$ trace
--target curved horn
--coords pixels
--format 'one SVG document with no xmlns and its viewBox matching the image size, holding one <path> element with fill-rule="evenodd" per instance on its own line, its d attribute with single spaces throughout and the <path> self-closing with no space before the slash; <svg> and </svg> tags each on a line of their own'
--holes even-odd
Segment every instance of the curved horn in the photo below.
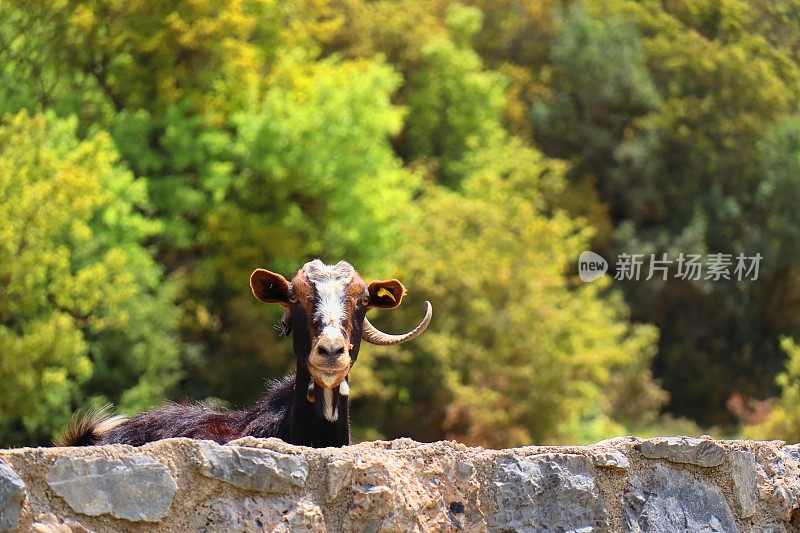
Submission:
<svg viewBox="0 0 800 533">
<path fill-rule="evenodd" d="M 376 345 L 392 345 L 404 343 L 413 340 L 426 330 L 432 318 L 432 307 L 429 301 L 424 302 L 425 315 L 421 322 L 412 330 L 404 334 L 399 335 L 387 334 L 375 328 L 365 317 L 363 327 L 363 340 Z"/>
</svg>

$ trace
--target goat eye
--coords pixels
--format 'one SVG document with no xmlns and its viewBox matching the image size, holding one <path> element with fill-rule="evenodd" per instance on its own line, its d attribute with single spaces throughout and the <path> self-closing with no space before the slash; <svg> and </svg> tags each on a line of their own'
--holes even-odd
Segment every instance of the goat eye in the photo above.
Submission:
<svg viewBox="0 0 800 533">
<path fill-rule="evenodd" d="M 370 300 L 369 296 L 366 296 L 366 295 L 361 298 L 361 303 L 365 306 L 369 304 L 369 300 Z"/>
<path fill-rule="evenodd" d="M 298 298 L 295 296 L 290 296 L 288 300 L 290 304 L 295 304 L 298 302 Z"/>
</svg>

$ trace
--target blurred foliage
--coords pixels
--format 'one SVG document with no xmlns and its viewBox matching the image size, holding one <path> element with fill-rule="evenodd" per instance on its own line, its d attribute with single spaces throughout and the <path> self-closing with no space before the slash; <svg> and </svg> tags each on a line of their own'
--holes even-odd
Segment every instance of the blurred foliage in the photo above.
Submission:
<svg viewBox="0 0 800 533">
<path fill-rule="evenodd" d="M 289 343 L 277 348 L 268 324 L 276 322 L 278 309 L 255 306 L 246 282 L 255 265 L 265 265 L 291 278 L 303 257 L 345 257 L 356 265 L 391 275 L 395 250 L 402 244 L 400 225 L 420 178 L 403 168 L 386 138 L 400 131 L 403 112 L 389 101 L 399 80 L 392 70 L 379 61 L 323 61 L 311 64 L 282 64 L 274 85 L 236 119 L 238 129 L 233 147 L 242 170 L 233 177 L 224 199 L 208 212 L 199 238 L 205 250 L 188 282 L 194 301 L 192 329 L 203 337 L 202 352 L 192 373 L 205 377 L 200 389 L 188 389 L 191 393 L 204 394 L 211 383 L 216 394 L 236 402 L 250 401 L 259 392 L 265 376 L 280 374 L 291 360 Z M 203 324 L 203 316 L 209 313 L 223 321 Z"/>
<path fill-rule="evenodd" d="M 7 116 L 0 127 L 0 231 L 2 235 L 0 250 L 0 370 L 4 385 L 0 394 L 0 429 L 4 441 L 20 443 L 45 439 L 58 430 L 75 407 L 90 399 L 100 402 L 115 400 L 123 411 L 138 411 L 153 404 L 173 386 L 178 376 L 177 319 L 174 285 L 162 281 L 161 270 L 141 243 L 158 231 L 159 224 L 139 213 L 147 207 L 146 186 L 121 165 L 108 135 L 98 134 L 81 141 L 75 137 L 76 120 L 59 120 L 52 113 L 33 117 L 24 112 Z"/>
<path fill-rule="evenodd" d="M 780 337 L 800 338 L 798 300 L 800 165 L 798 3 L 755 0 L 542 2 L 537 0 L 260 0 L 168 2 L 81 0 L 35 3 L 12 0 L 0 4 L 0 295 L 0 376 L 8 386 L 0 394 L 0 443 L 45 443 L 80 403 L 112 401 L 131 412 L 167 399 L 213 399 L 222 404 L 242 406 L 262 394 L 264 381 L 292 369 L 291 348 L 270 330 L 280 312 L 252 300 L 247 275 L 259 265 L 290 275 L 308 258 L 348 259 L 368 278 L 400 277 L 410 290 L 408 305 L 372 319 L 387 329 L 403 330 L 416 321 L 423 299 L 434 302 L 434 322 L 423 338 L 402 347 L 366 347 L 353 372 L 353 421 L 359 438 L 408 435 L 423 440 L 450 438 L 496 446 L 540 442 L 581 442 L 627 432 L 736 432 L 743 404 L 783 392 L 762 434 L 792 437 L 792 362 L 775 385 L 784 362 Z M 761 253 L 764 258 L 758 283 L 658 282 L 581 284 L 573 270 L 577 256 L 587 248 L 603 253 Z"/>
<path fill-rule="evenodd" d="M 771 148 L 761 148 L 762 137 L 792 112 L 800 89 L 795 33 L 787 28 L 786 12 L 774 5 L 740 1 L 656 4 L 655 2 L 586 2 L 567 11 L 559 20 L 560 30 L 551 50 L 551 97 L 533 103 L 534 136 L 548 154 L 570 159 L 572 179 L 578 184 L 590 175 L 616 229 L 606 249 L 612 257 L 620 253 L 669 253 L 673 257 L 688 249 L 696 253 L 771 253 L 765 255 L 758 283 L 680 282 L 622 284 L 635 319 L 653 323 L 662 331 L 655 372 L 671 395 L 670 411 L 706 424 L 732 424 L 735 418 L 724 406 L 733 393 L 762 397 L 775 393 L 773 378 L 783 364 L 777 337 L 800 329 L 792 303 L 800 256 L 790 254 L 795 235 L 770 230 L 770 219 L 792 217 L 797 204 L 764 202 L 766 190 L 785 194 L 790 181 L 768 177 L 773 158 L 783 158 L 774 140 L 764 140 Z M 763 34 L 759 29 L 765 19 L 775 26 Z"/>
<path fill-rule="evenodd" d="M 394 393 L 387 396 L 368 394 L 360 422 L 368 420 L 388 436 L 409 435 L 423 440 L 444 437 L 491 446 L 570 440 L 595 440 L 624 430 L 623 424 L 640 424 L 657 410 L 664 396 L 650 379 L 649 366 L 657 331 L 649 326 L 629 326 L 624 304 L 617 295 L 601 298 L 606 284 L 584 284 L 576 288 L 568 270 L 573 258 L 586 248 L 592 232 L 560 210 L 551 210 L 546 197 L 562 192 L 564 166 L 549 160 L 514 140 L 471 154 L 465 164 L 471 169 L 458 192 L 432 186 L 421 202 L 422 215 L 407 229 L 406 237 L 417 245 L 404 248 L 398 259 L 403 277 L 412 281 L 406 323 L 412 321 L 424 298 L 436 303 L 436 325 L 415 343 L 404 346 L 400 372 L 392 361 L 392 353 L 373 355 L 353 372 L 356 384 L 364 367 L 372 367 L 371 381 L 393 384 Z M 635 397 L 636 412 L 618 400 Z"/>
<path fill-rule="evenodd" d="M 792 338 L 784 337 L 781 341 L 781 346 L 788 358 L 785 371 L 778 375 L 776 381 L 782 391 L 777 403 L 771 411 L 767 419 L 751 425 L 746 425 L 743 432 L 745 437 L 755 439 L 778 439 L 793 442 L 800 442 L 800 413 L 796 407 L 800 401 L 800 347 Z"/>
</svg>

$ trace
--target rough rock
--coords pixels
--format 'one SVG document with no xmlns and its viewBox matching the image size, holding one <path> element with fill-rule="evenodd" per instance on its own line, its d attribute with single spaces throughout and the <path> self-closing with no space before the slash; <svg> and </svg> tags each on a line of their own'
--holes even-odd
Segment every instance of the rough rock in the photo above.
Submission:
<svg viewBox="0 0 800 533">
<path fill-rule="evenodd" d="M 396 451 L 367 454 L 360 452 L 353 456 L 349 485 L 342 489 L 339 496 L 349 501 L 340 530 L 346 533 L 355 532 L 465 531 L 470 532 L 484 531 L 486 526 L 478 495 L 479 486 L 473 475 L 463 476 L 458 473 L 458 461 L 452 450 L 444 449 L 439 455 L 430 455 L 418 445 L 411 447 L 410 441 L 402 443 Z M 336 469 L 340 472 L 348 467 L 337 465 Z"/>
<path fill-rule="evenodd" d="M 782 451 L 796 462 L 800 463 L 800 444 L 795 444 L 793 445 L 787 445 L 782 447 Z"/>
<path fill-rule="evenodd" d="M 25 484 L 22 480 L 11 467 L 2 461 L 0 461 L 0 532 L 8 531 L 15 526 L 18 520 L 22 509 L 22 505 L 26 495 Z"/>
<path fill-rule="evenodd" d="M 47 513 L 38 516 L 31 529 L 35 533 L 94 533 L 93 531 L 86 528 L 78 522 L 68 519 L 62 520 L 52 513 Z"/>
<path fill-rule="evenodd" d="M 201 470 L 203 475 L 229 483 L 242 489 L 266 492 L 285 492 L 291 489 L 304 486 L 309 473 L 308 463 L 304 456 L 279 453 L 269 450 L 236 446 L 224 446 L 209 442 L 201 442 L 199 446 L 201 457 Z"/>
<path fill-rule="evenodd" d="M 351 482 L 353 467 L 353 462 L 346 460 L 336 460 L 329 463 L 326 468 L 327 501 L 331 501 L 337 497 L 343 488 Z"/>
<path fill-rule="evenodd" d="M 743 451 L 733 451 L 730 456 L 731 460 L 731 476 L 733 483 L 733 493 L 738 509 L 739 515 L 744 518 L 749 518 L 755 514 L 757 497 L 757 475 L 755 457 L 751 452 Z"/>
<path fill-rule="evenodd" d="M 594 465 L 598 467 L 615 469 L 620 470 L 627 470 L 630 466 L 630 462 L 624 453 L 618 450 L 611 448 L 600 448 L 598 449 L 592 450 L 591 455 Z"/>
<path fill-rule="evenodd" d="M 656 464 L 646 477 L 632 476 L 623 497 L 626 531 L 640 533 L 672 533 L 678 531 L 689 531 L 698 533 L 737 532 L 735 520 L 721 490 L 708 482 L 697 479 L 689 472 Z"/>
<path fill-rule="evenodd" d="M 464 462 L 459 462 L 457 465 L 457 472 L 460 477 L 467 479 L 473 475 L 474 469 L 472 465 L 468 463 Z"/>
<path fill-rule="evenodd" d="M 594 446 L 599 447 L 614 447 L 620 449 L 637 445 L 644 441 L 642 439 L 637 437 L 627 436 L 617 436 L 619 437 L 614 437 L 597 442 Z"/>
<path fill-rule="evenodd" d="M 202 532 L 231 531 L 261 531 L 303 533 L 321 533 L 326 531 L 323 513 L 319 507 L 308 501 L 296 501 L 292 498 L 282 497 L 252 496 L 237 498 L 221 498 L 213 501 L 197 513 L 193 529 Z"/>
<path fill-rule="evenodd" d="M 91 516 L 96 516 L 106 513 L 118 518 L 133 521 L 158 521 L 168 514 L 177 487 L 168 467 L 149 457 L 140 455 L 133 455 L 119 459 L 58 457 L 46 477 L 47 484 L 77 512 Z"/>
<path fill-rule="evenodd" d="M 712 440 L 682 437 L 665 437 L 643 441 L 637 446 L 645 457 L 653 459 L 666 459 L 678 463 L 690 464 L 705 467 L 715 467 L 721 465 L 726 459 L 726 450 Z"/>
<path fill-rule="evenodd" d="M 797 510 L 800 506 L 800 464 L 796 458 L 796 446 L 783 446 L 781 441 L 775 446 L 769 446 L 759 449 L 755 452 L 759 499 L 765 503 L 765 509 L 769 515 L 782 522 L 790 522 L 797 514 Z"/>
<path fill-rule="evenodd" d="M 615 438 L 590 446 L 523 447 L 507 450 L 474 449 L 455 442 L 418 443 L 409 439 L 369 442 L 342 448 L 313 449 L 287 444 L 279 440 L 248 437 L 228 445 L 185 439 L 168 439 L 137 448 L 122 445 L 69 448 L 32 448 L 1 450 L 0 499 L 6 506 L 9 491 L 14 494 L 14 533 L 26 531 L 66 532 L 101 531 L 218 531 L 453 532 L 513 531 L 534 532 L 660 532 L 673 531 L 800 532 L 800 447 L 777 441 L 716 441 L 706 438 Z M 3 509 L 0 517 L 8 522 L 12 513 Z"/>
<path fill-rule="evenodd" d="M 402 521 L 393 513 L 396 507 L 391 489 L 385 485 L 367 485 L 363 486 L 355 486 L 354 490 L 352 506 L 345 519 L 343 526 L 343 532 L 357 532 L 372 533 L 380 531 L 401 531 Z M 414 529 L 418 528 L 420 524 L 414 524 Z"/>
<path fill-rule="evenodd" d="M 499 463 L 495 479 L 498 511 L 490 522 L 490 531 L 602 531 L 609 528 L 605 504 L 597 486 L 594 466 L 585 456 L 569 454 L 546 454 L 528 458 L 510 457 L 502 459 Z"/>
</svg>

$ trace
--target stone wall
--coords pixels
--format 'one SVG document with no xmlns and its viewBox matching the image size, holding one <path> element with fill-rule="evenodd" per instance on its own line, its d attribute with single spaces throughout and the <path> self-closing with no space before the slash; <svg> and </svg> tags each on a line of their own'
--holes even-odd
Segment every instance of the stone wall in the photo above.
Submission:
<svg viewBox="0 0 800 533">
<path fill-rule="evenodd" d="M 224 446 L 208 442 L 174 438 L 138 448 L 120 445 L 84 448 L 30 448 L 0 451 L 0 531 L 299 531 L 398 532 L 425 531 L 605 531 L 670 532 L 797 531 L 800 524 L 800 447 L 779 442 L 721 441 L 677 437 L 656 439 L 618 438 L 585 447 L 531 447 L 503 450 L 484 450 L 447 442 L 422 444 L 407 440 L 365 443 L 342 449 L 313 449 L 291 446 L 278 440 L 246 438 Z"/>
</svg>

